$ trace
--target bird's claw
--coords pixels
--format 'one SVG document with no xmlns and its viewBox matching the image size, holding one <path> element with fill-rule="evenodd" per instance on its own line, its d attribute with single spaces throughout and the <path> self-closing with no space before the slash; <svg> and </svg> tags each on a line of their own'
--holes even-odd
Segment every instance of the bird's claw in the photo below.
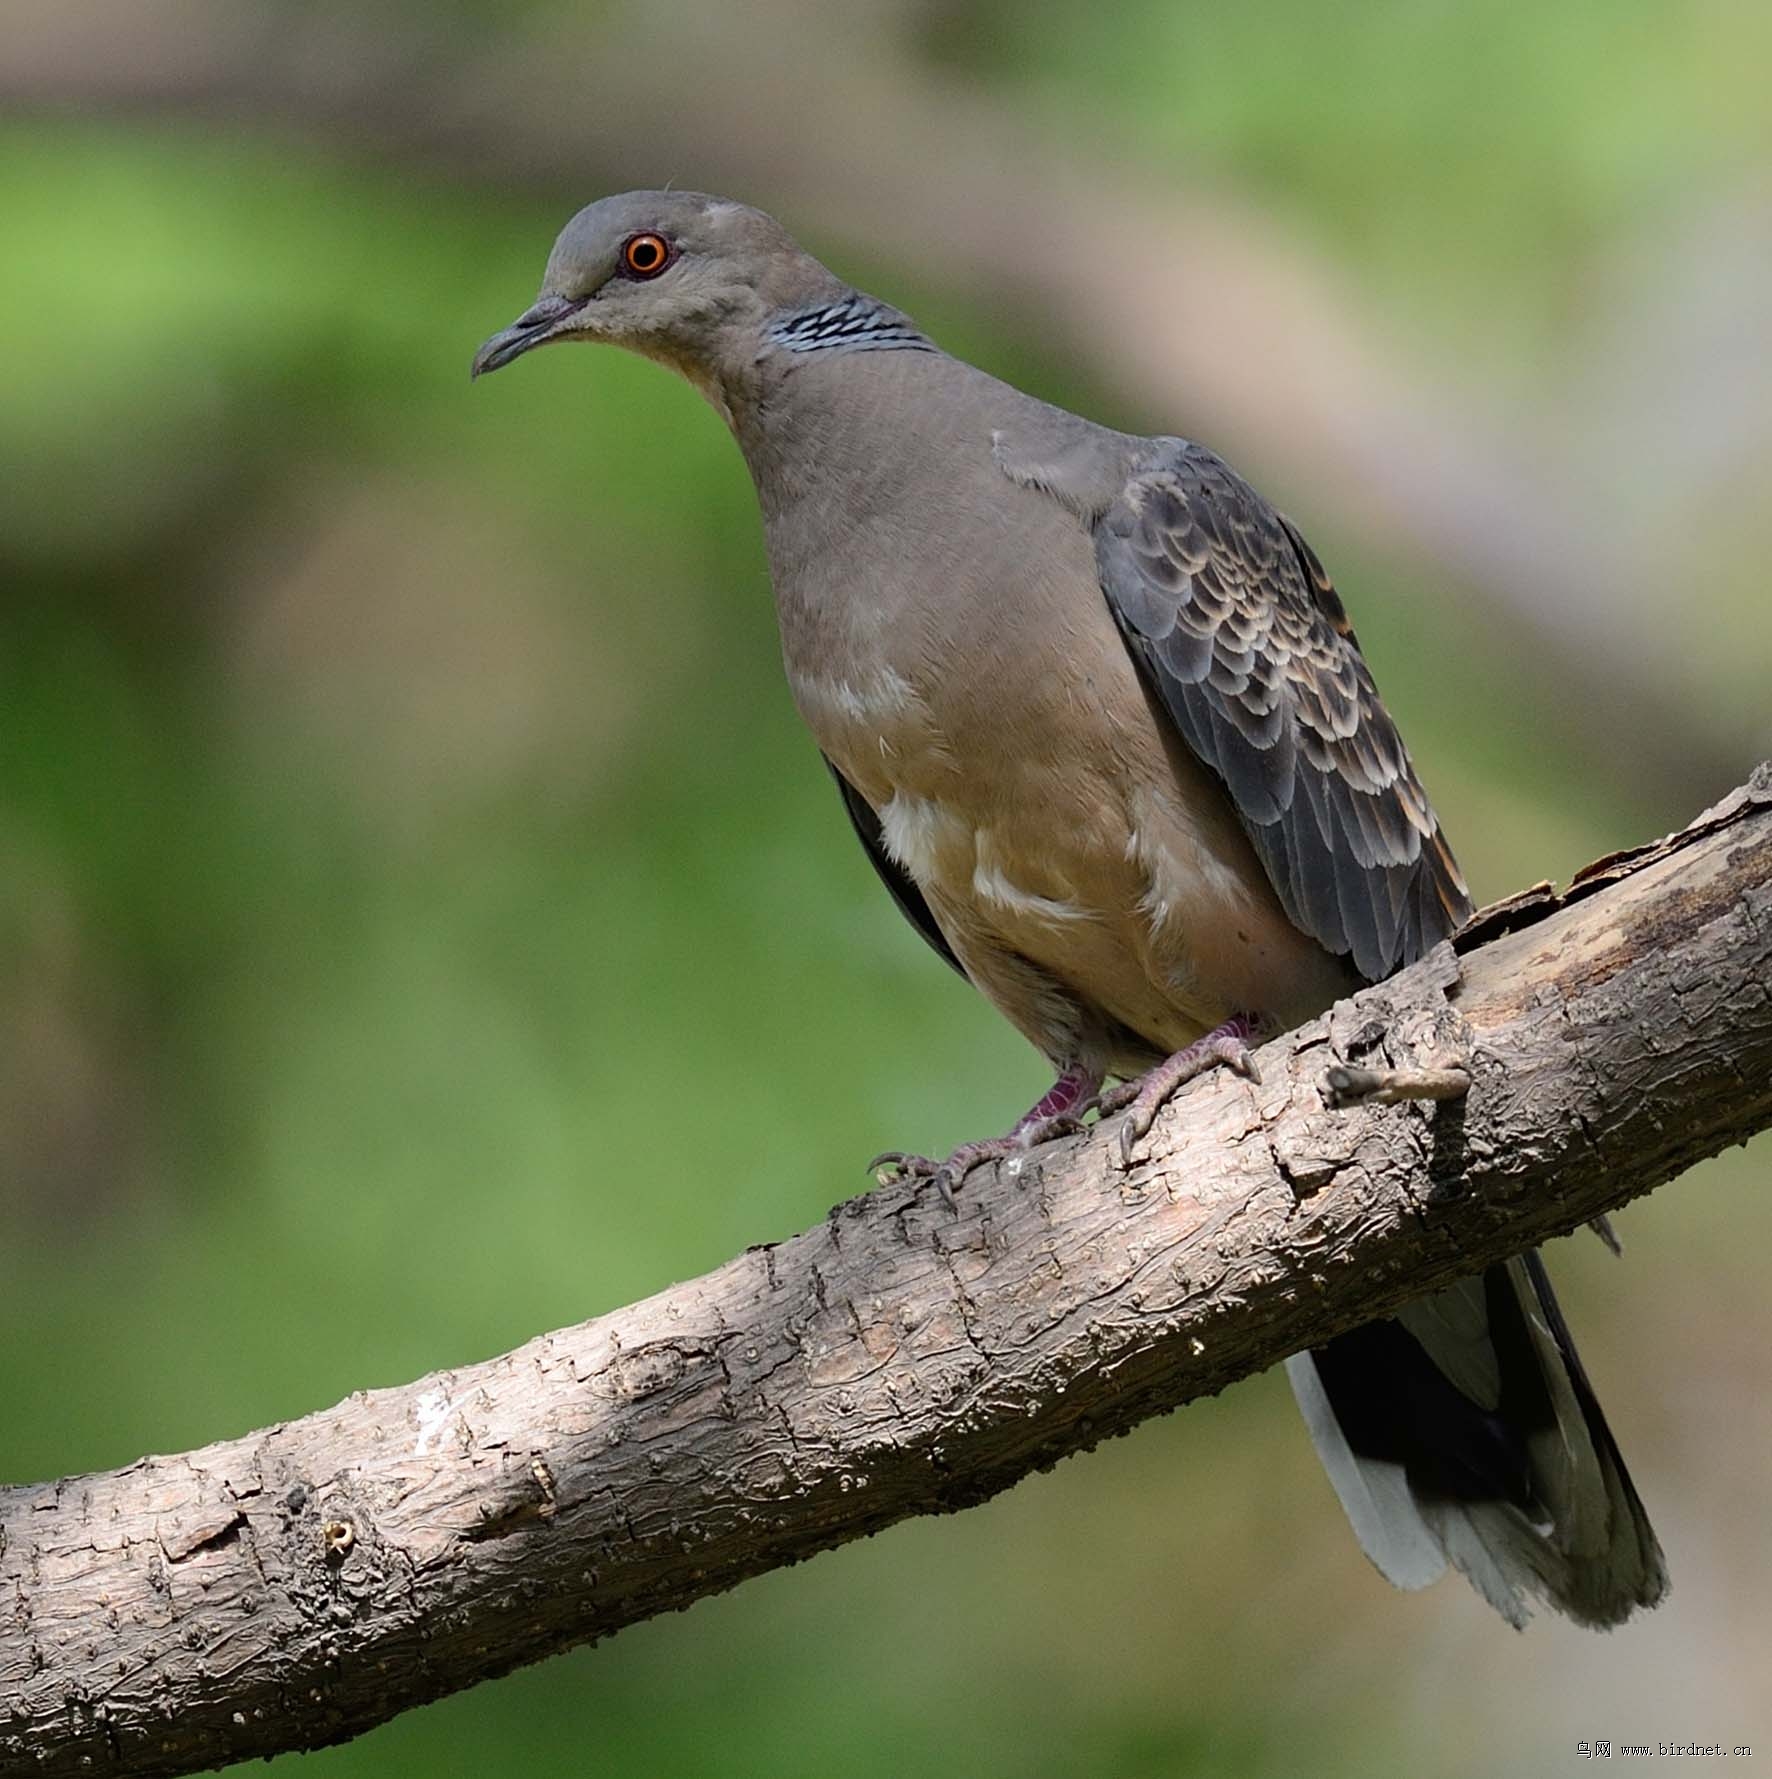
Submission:
<svg viewBox="0 0 1772 1779">
<path fill-rule="evenodd" d="M 895 1151 L 882 1152 L 868 1163 L 868 1170 L 881 1185 L 907 1181 L 930 1181 L 948 1209 L 958 1211 L 956 1192 L 972 1169 L 983 1162 L 1018 1157 L 1045 1142 L 1061 1136 L 1077 1134 L 1084 1128 L 1077 1113 L 1058 1113 L 1023 1123 L 1007 1136 L 964 1143 L 940 1163 L 924 1155 Z"/>
<path fill-rule="evenodd" d="M 941 1164 L 929 1157 L 909 1152 L 883 1151 L 866 1163 L 866 1171 L 882 1186 L 902 1180 L 931 1177 L 940 1171 Z"/>
<path fill-rule="evenodd" d="M 1163 1105 L 1185 1084 L 1214 1067 L 1225 1067 L 1257 1086 L 1263 1081 L 1249 1044 L 1258 1029 L 1258 1021 L 1239 1014 L 1150 1070 L 1137 1081 L 1121 1083 L 1100 1095 L 1099 1104 L 1103 1117 L 1129 1107 L 1128 1115 L 1118 1134 L 1118 1152 L 1122 1168 L 1130 1167 L 1135 1146 L 1147 1135 Z"/>
<path fill-rule="evenodd" d="M 956 1189 L 974 1165 L 1001 1152 L 998 1146 L 1005 1139 L 963 1144 L 942 1162 L 913 1152 L 884 1151 L 868 1162 L 868 1170 L 880 1185 L 927 1181 L 932 1184 L 946 1206 L 957 1212 Z"/>
</svg>

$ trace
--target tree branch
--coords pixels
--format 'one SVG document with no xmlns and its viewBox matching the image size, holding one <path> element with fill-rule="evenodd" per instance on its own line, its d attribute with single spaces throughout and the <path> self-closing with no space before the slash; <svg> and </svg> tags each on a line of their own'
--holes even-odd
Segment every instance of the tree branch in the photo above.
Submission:
<svg viewBox="0 0 1772 1779">
<path fill-rule="evenodd" d="M 927 1188 L 886 1187 L 839 1206 L 817 1227 L 652 1298 L 498 1357 L 183 1455 L 0 1494 L 0 1775 L 168 1774 L 345 1739 L 415 1705 L 908 1517 L 978 1503 L 1038 1468 L 1614 1208 L 1772 1120 L 1772 771 L 1768 768 L 1679 836 L 1589 868 L 1562 897 L 1542 886 L 1486 912 L 1451 946 L 1262 1050 L 1263 1085 L 1220 1074 L 1186 1090 L 1124 1171 L 1109 1140 L 1075 1138 L 970 1179 L 952 1216 Z M 1464 1071 L 1465 1098 L 1329 1111 L 1320 1090 L 1330 1068 Z"/>
</svg>

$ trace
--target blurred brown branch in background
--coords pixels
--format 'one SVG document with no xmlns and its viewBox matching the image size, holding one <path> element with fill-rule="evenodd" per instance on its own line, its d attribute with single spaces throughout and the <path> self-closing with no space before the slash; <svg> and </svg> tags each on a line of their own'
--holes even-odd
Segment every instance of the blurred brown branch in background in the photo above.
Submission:
<svg viewBox="0 0 1772 1779">
<path fill-rule="evenodd" d="M 1562 897 L 1542 887 L 1485 911 L 1457 942 L 1262 1051 L 1263 1086 L 1226 1076 L 1196 1084 L 1168 1111 L 1129 1170 L 1111 1140 L 1075 1139 L 969 1181 L 956 1217 L 925 1192 L 890 1186 L 836 1208 L 821 1226 L 654 1297 L 502 1356 L 180 1456 L 0 1494 L 0 1775 L 169 1774 L 343 1740 L 418 1704 L 909 1517 L 979 1503 L 1038 1468 L 1623 1204 L 1772 1120 L 1772 767 L 1679 835 L 1589 868 Z M 1329 1112 L 1320 1091 L 1328 1069 L 1373 1064 L 1464 1069 L 1475 1085 L 1456 1103 Z"/>
<path fill-rule="evenodd" d="M 30 111 L 150 110 L 304 133 L 319 141 L 581 202 L 607 189 L 693 178 L 783 210 L 795 225 L 1043 321 L 1073 360 L 1116 394 L 1140 429 L 1185 429 L 1231 449 L 1266 483 L 1295 490 L 1305 518 L 1326 514 L 1477 606 L 1554 693 L 1550 730 L 1677 809 L 1716 794 L 1767 738 L 1734 734 L 1668 641 L 1668 579 L 1683 566 L 1634 536 L 1596 486 L 1593 460 L 1669 412 L 1667 400 L 1637 374 L 1604 379 L 1592 428 L 1568 427 L 1568 413 L 1509 412 L 1470 379 L 1430 379 L 1376 334 L 1318 256 L 1249 207 L 1053 141 L 1010 108 L 916 60 L 907 44 L 918 9 L 885 2 L 833 20 L 793 1 L 697 14 L 692 31 L 671 9 L 631 8 L 518 41 L 485 42 L 421 12 L 236 7 L 213 0 L 146 0 L 84 8 L 27 0 L 13 9 L 0 59 L 0 102 Z M 1618 413 L 1620 388 L 1645 390 L 1643 415 Z M 1620 364 L 1643 356 L 1624 339 Z"/>
</svg>

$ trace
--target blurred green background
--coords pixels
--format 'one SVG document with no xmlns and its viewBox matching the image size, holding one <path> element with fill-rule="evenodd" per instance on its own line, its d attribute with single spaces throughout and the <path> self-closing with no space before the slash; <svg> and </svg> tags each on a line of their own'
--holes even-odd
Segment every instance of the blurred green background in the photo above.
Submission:
<svg viewBox="0 0 1772 1779">
<path fill-rule="evenodd" d="M 617 353 L 552 352 L 470 392 L 469 354 L 529 302 L 557 226 L 594 195 L 667 179 L 756 201 L 960 353 L 1113 424 L 1205 437 L 1294 512 L 1331 566 L 1480 899 L 1679 825 L 1765 754 L 1772 447 L 1772 10 L 1729 0 L 1206 5 L 1167 0 L 629 6 L 463 0 L 359 10 L 261 0 L 12 0 L 0 53 L 0 329 L 0 1480 L 32 1480 L 200 1443 L 494 1351 L 632 1299 L 818 1219 L 880 1147 L 936 1148 L 1004 1126 L 1045 1084 L 1034 1054 L 927 954 L 876 888 L 781 684 L 758 526 L 737 450 L 690 389 Z M 305 1774 L 1142 1775 L 1563 1771 L 1582 1737 L 1772 1743 L 1772 1417 L 1765 1141 L 1710 1164 L 1625 1216 L 1622 1264 L 1584 1240 L 1551 1256 L 1587 1358 L 1670 1556 L 1675 1593 L 1653 1617 L 1603 1639 L 1546 1621 L 1515 1637 L 1460 1584 L 1396 1596 L 1361 1560 L 1276 1375 L 1169 1418 L 958 1518 L 917 1523 L 400 1720 L 348 1747 L 282 1763 Z"/>
</svg>

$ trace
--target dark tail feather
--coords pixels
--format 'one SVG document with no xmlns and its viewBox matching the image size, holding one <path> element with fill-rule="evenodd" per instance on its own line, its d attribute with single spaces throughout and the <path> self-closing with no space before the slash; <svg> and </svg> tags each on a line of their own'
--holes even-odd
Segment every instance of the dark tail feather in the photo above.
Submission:
<svg viewBox="0 0 1772 1779">
<path fill-rule="evenodd" d="M 1581 1365 L 1537 1254 L 1529 1253 L 1287 1362 L 1288 1371 L 1314 1441 L 1364 1550 L 1381 1572 L 1400 1587 L 1423 1587 L 1453 1563 L 1509 1622 L 1523 1627 L 1535 1596 L 1584 1626 L 1609 1627 L 1660 1601 L 1668 1587 L 1662 1553 Z"/>
</svg>

